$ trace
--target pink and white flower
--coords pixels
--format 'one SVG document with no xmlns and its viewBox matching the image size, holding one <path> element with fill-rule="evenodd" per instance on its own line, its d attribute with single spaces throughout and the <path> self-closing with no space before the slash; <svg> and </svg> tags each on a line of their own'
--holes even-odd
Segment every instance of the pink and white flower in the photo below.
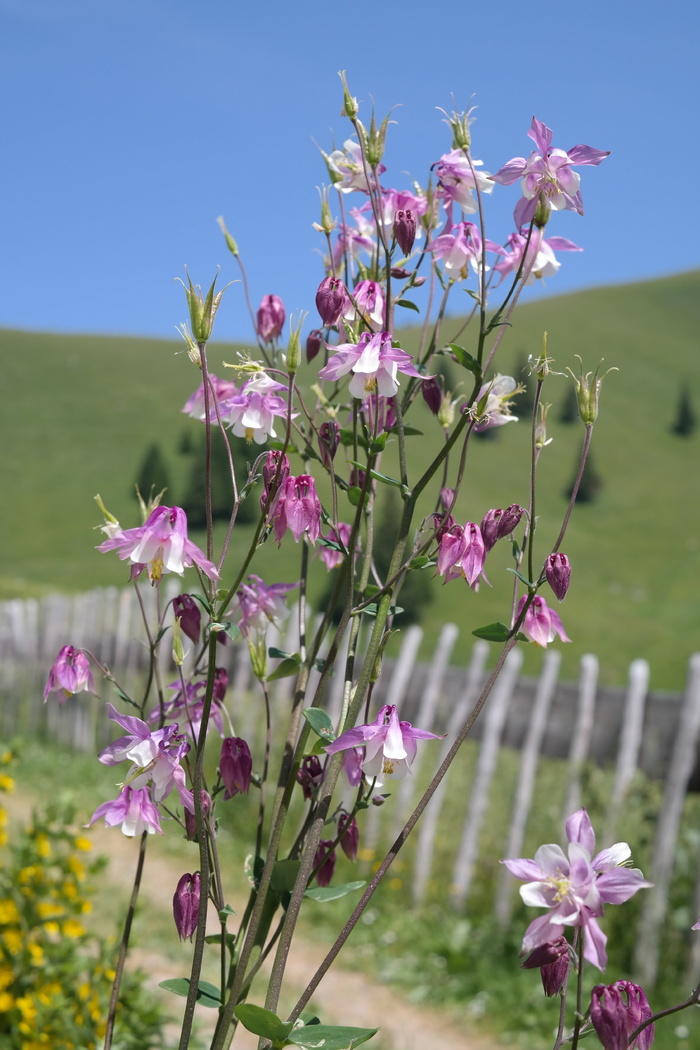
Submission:
<svg viewBox="0 0 700 1050">
<path fill-rule="evenodd" d="M 151 798 L 147 788 L 135 789 L 130 786 L 125 786 L 116 799 L 104 803 L 96 809 L 86 827 L 90 827 L 99 819 L 103 818 L 107 827 L 121 825 L 122 833 L 128 837 L 140 835 L 145 831 L 151 834 L 155 832 L 162 834 L 158 811 Z"/>
<path fill-rule="evenodd" d="M 71 695 L 84 691 L 95 694 L 95 684 L 88 658 L 83 650 L 67 645 L 61 648 L 53 665 L 50 670 L 44 692 L 44 703 L 52 693 L 57 692 L 59 704 L 63 704 Z"/>
<path fill-rule="evenodd" d="M 372 334 L 364 333 L 357 344 L 343 344 L 329 348 L 336 352 L 319 374 L 320 379 L 337 381 L 345 375 L 352 373 L 349 390 L 353 397 L 363 399 L 376 391 L 385 396 L 392 397 L 397 393 L 399 385 L 397 378 L 398 371 L 415 378 L 423 378 L 412 363 L 410 355 L 397 347 L 393 347 L 390 332 L 377 332 Z"/>
<path fill-rule="evenodd" d="M 568 855 L 556 844 L 543 845 L 536 851 L 534 859 L 513 859 L 501 861 L 513 875 L 526 883 L 519 890 L 525 905 L 548 908 L 549 912 L 533 921 L 525 932 L 522 949 L 525 954 L 562 936 L 567 925 L 584 929 L 584 957 L 601 970 L 605 968 L 607 957 L 605 948 L 607 939 L 597 923 L 605 903 L 618 904 L 630 899 L 638 890 L 653 885 L 644 879 L 640 871 L 621 866 L 632 856 L 629 845 L 623 841 L 594 855 L 595 834 L 585 809 L 580 809 L 569 818 L 566 824 Z"/>
<path fill-rule="evenodd" d="M 528 158 L 518 157 L 513 158 L 491 177 L 493 181 L 508 186 L 520 178 L 523 196 L 516 206 L 514 214 L 517 229 L 531 221 L 540 202 L 549 210 L 571 210 L 583 215 L 583 205 L 580 189 L 580 175 L 572 170 L 574 165 L 598 165 L 609 155 L 610 151 L 601 151 L 585 145 L 576 145 L 568 151 L 551 147 L 552 130 L 533 116 L 528 136 L 538 148 Z"/>
<path fill-rule="evenodd" d="M 457 203 L 465 213 L 475 213 L 477 209 L 477 202 L 474 194 L 477 187 L 480 193 L 492 193 L 493 183 L 488 172 L 477 170 L 483 167 L 483 161 L 472 160 L 473 171 L 463 149 L 454 149 L 448 153 L 443 155 L 437 163 L 433 165 L 438 182 L 438 195 L 443 201 L 446 208 L 450 209 L 452 204 Z"/>
<path fill-rule="evenodd" d="M 334 179 L 334 183 L 339 192 L 348 193 L 354 191 L 368 192 L 368 181 L 360 145 L 351 139 L 347 139 L 344 144 L 342 150 L 335 150 L 329 155 L 324 155 L 329 171 Z M 382 174 L 386 169 L 383 164 L 378 164 L 377 173 Z M 374 178 L 368 164 L 367 169 L 374 184 Z"/>
<path fill-rule="evenodd" d="M 182 575 L 185 569 L 195 564 L 212 580 L 217 580 L 220 576 L 215 566 L 187 536 L 187 520 L 185 512 L 180 507 L 159 506 L 151 513 L 143 526 L 122 531 L 97 547 L 100 552 L 116 550 L 121 560 L 128 560 L 132 563 L 131 578 L 136 579 L 146 567 L 152 583 L 156 584 L 164 573 L 171 572 Z"/>
<path fill-rule="evenodd" d="M 520 629 L 531 642 L 544 648 L 558 636 L 563 643 L 572 641 L 566 634 L 561 620 L 555 610 L 549 608 L 544 598 L 540 595 L 536 595 L 533 599 Z M 520 614 L 527 600 L 527 595 L 522 595 L 516 613 L 516 619 Z"/>
<path fill-rule="evenodd" d="M 477 421 L 475 429 L 480 432 L 507 424 L 519 420 L 511 412 L 510 401 L 521 391 L 514 378 L 499 373 L 489 382 L 482 386 L 471 410 Z"/>
<path fill-rule="evenodd" d="M 209 399 L 211 421 L 216 423 L 216 414 L 212 402 L 214 396 L 219 403 L 235 395 L 239 392 L 236 384 L 231 381 L 223 380 L 210 373 L 209 378 L 210 382 Z M 203 382 L 190 397 L 181 411 L 196 420 L 204 421 L 205 417 L 204 384 Z"/>
<path fill-rule="evenodd" d="M 359 317 L 367 323 L 375 332 L 383 328 L 384 322 L 385 296 L 382 287 L 379 283 L 368 280 L 363 280 L 358 283 L 352 292 L 353 302 L 347 297 L 342 318 L 350 324 L 354 324 Z"/>
<path fill-rule="evenodd" d="M 416 755 L 418 740 L 433 739 L 443 739 L 443 737 L 414 727 L 407 721 L 399 721 L 396 705 L 383 705 L 373 723 L 361 725 L 347 731 L 323 749 L 331 755 L 361 746 L 365 747 L 365 756 L 361 765 L 365 778 L 370 781 L 375 780 L 377 788 L 381 786 L 386 778 L 400 779 L 405 776 Z"/>
<path fill-rule="evenodd" d="M 285 386 L 261 371 L 245 383 L 238 393 L 220 403 L 220 409 L 223 422 L 230 427 L 236 436 L 243 437 L 249 442 L 263 443 L 270 437 L 277 437 L 274 427 L 275 419 L 285 417 L 288 411 L 287 400 L 279 395 L 278 391 L 287 390 Z"/>
<path fill-rule="evenodd" d="M 322 510 L 321 504 L 317 494 L 313 477 L 309 475 L 288 476 L 279 489 L 271 510 L 270 519 L 273 525 L 276 539 L 280 542 L 288 527 L 297 543 L 305 532 L 311 543 L 315 543 L 319 535 Z"/>
<path fill-rule="evenodd" d="M 526 285 L 531 285 L 538 279 L 543 279 L 557 273 L 561 265 L 553 252 L 558 251 L 584 251 L 567 238 L 559 237 L 543 238 L 543 230 L 533 229 L 529 245 L 527 236 L 517 233 L 510 234 L 507 240 L 508 249 L 497 247 L 493 248 L 503 257 L 494 265 L 494 270 L 501 274 L 501 281 L 508 275 L 518 273 L 524 253 L 525 263 L 522 272 L 527 272 Z"/>
</svg>

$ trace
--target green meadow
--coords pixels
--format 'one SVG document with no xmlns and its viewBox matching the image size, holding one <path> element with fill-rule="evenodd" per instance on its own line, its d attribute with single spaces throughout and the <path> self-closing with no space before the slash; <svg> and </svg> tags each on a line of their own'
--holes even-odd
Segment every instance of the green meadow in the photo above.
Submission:
<svg viewBox="0 0 700 1050">
<path fill-rule="evenodd" d="M 600 416 L 593 433 L 592 462 L 601 483 L 594 501 L 577 505 L 563 548 L 573 563 L 572 587 L 559 611 L 572 643 L 562 646 L 564 677 L 575 678 L 581 655 L 590 651 L 600 657 L 602 682 L 623 684 L 630 661 L 641 656 L 650 661 L 652 688 L 677 690 L 683 687 L 688 657 L 700 646 L 700 496 L 698 489 L 699 428 L 684 438 L 672 433 L 682 387 L 700 416 L 698 353 L 700 271 L 649 282 L 597 289 L 520 306 L 495 367 L 520 379 L 528 354 L 539 354 L 545 329 L 556 371 L 578 370 L 575 354 L 583 358 L 585 371 L 617 367 L 603 382 Z M 127 583 L 127 571 L 115 556 L 96 553 L 101 516 L 92 498 L 98 492 L 125 528 L 139 523 L 133 488 L 148 446 L 157 442 L 172 479 L 165 503 L 181 502 L 192 472 L 190 446 L 199 439 L 201 425 L 183 416 L 180 409 L 200 378 L 177 341 L 0 331 L 4 380 L 0 572 L 0 597 L 9 598 Z M 477 522 L 490 507 L 527 502 L 529 448 L 527 423 L 524 419 L 470 445 L 466 477 L 456 517 Z M 426 657 L 443 622 L 451 619 L 462 628 L 456 659 L 466 662 L 471 650 L 470 630 L 490 622 L 508 619 L 512 584 L 507 551 L 501 543 L 486 562 L 489 581 L 477 595 L 458 580 L 444 587 L 427 572 L 430 601 L 421 601 Z M 540 458 L 538 497 L 538 556 L 545 557 L 558 532 L 583 435 L 583 426 L 560 421 L 571 379 L 553 375 L 545 387 L 544 400 L 552 403 L 547 434 L 553 439 Z M 270 541 L 260 549 L 251 568 L 269 581 L 293 581 L 299 574 L 299 549 L 286 537 L 280 550 Z M 421 405 L 413 424 L 423 432 L 408 445 L 409 476 L 415 480 L 442 439 L 439 426 Z M 210 368 L 224 376 L 223 361 L 234 361 L 237 347 L 211 342 L 209 349 Z M 250 524 L 235 530 L 228 566 L 232 572 L 251 539 Z M 328 582 L 321 571 L 311 586 L 311 599 L 319 601 Z M 528 646 L 525 671 L 536 672 L 542 655 Z M 440 338 L 449 343 L 461 325 L 456 319 L 445 323 Z M 400 334 L 403 347 L 411 351 L 418 333 L 408 328 Z M 469 328 L 457 341 L 469 351 L 474 346 Z M 383 517 L 395 520 L 398 504 L 388 503 Z M 450 381 L 460 383 L 457 365 L 449 363 Z M 391 448 L 381 469 L 393 473 Z M 309 368 L 300 381 L 310 385 L 316 378 Z"/>
</svg>

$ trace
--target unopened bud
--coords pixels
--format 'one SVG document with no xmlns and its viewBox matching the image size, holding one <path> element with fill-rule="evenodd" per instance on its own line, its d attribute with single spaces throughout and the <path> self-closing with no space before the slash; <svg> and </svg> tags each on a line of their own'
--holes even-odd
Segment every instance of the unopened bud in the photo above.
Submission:
<svg viewBox="0 0 700 1050">
<path fill-rule="evenodd" d="M 442 405 L 443 395 L 439 380 L 434 376 L 424 379 L 421 385 L 421 392 L 424 400 L 433 415 L 437 416 Z"/>
<path fill-rule="evenodd" d="M 340 845 L 348 859 L 353 862 L 356 860 L 359 846 L 359 829 L 356 818 L 351 819 L 349 814 L 342 812 L 338 818 L 338 832 L 340 836 Z"/>
<path fill-rule="evenodd" d="M 193 285 L 191 279 L 187 273 L 188 286 L 184 286 L 189 309 L 192 335 L 197 344 L 206 343 L 210 338 L 216 313 L 218 309 L 223 291 L 215 294 L 214 290 L 217 278 L 215 277 L 205 298 L 200 287 Z"/>
<path fill-rule="evenodd" d="M 538 418 L 535 427 L 534 441 L 536 449 L 541 449 L 551 443 L 552 439 L 547 437 L 547 428 L 546 426 L 548 413 L 551 408 L 551 404 L 540 402 L 538 406 Z"/>
<path fill-rule="evenodd" d="M 297 780 L 302 789 L 303 795 L 305 800 L 311 799 L 315 794 L 318 788 L 322 784 L 324 777 L 323 768 L 318 757 L 314 755 L 309 755 L 304 758 L 297 773 Z"/>
<path fill-rule="evenodd" d="M 389 120 L 389 116 L 385 117 L 378 129 L 376 125 L 375 116 L 373 110 L 370 126 L 370 130 L 367 139 L 367 161 L 372 168 L 377 168 L 380 164 L 384 153 L 386 136 Z"/>
<path fill-rule="evenodd" d="M 616 367 L 608 370 L 600 377 L 598 374 L 602 360 L 594 373 L 583 373 L 582 359 L 576 355 L 580 365 L 580 374 L 578 378 L 568 369 L 575 382 L 580 417 L 585 425 L 592 425 L 597 418 L 599 397 L 603 379 L 611 371 L 617 371 Z"/>
<path fill-rule="evenodd" d="M 551 997 L 559 992 L 567 979 L 570 967 L 569 945 L 566 938 L 562 936 L 555 941 L 540 946 L 533 951 L 521 965 L 525 968 L 540 968 L 542 982 L 545 995 Z"/>
<path fill-rule="evenodd" d="M 359 106 L 356 98 L 351 96 L 348 88 L 345 71 L 340 71 L 339 74 L 343 89 L 343 106 L 341 110 L 341 116 L 346 116 L 353 121 L 356 118 L 359 111 Z"/>
<path fill-rule="evenodd" d="M 200 900 L 200 876 L 197 872 L 193 874 L 184 874 L 179 881 L 173 899 L 173 914 L 176 927 L 180 940 L 187 939 L 191 940 L 197 928 L 199 904 Z"/>
<path fill-rule="evenodd" d="M 182 594 L 173 599 L 173 613 L 181 629 L 190 640 L 196 644 L 199 640 L 200 635 L 201 615 L 198 603 L 188 594 Z"/>
<path fill-rule="evenodd" d="M 402 251 L 405 256 L 410 255 L 415 241 L 417 224 L 415 215 L 411 209 L 403 209 L 396 212 L 393 229 L 394 236 Z"/>
<path fill-rule="evenodd" d="M 306 352 L 307 362 L 310 363 L 318 354 L 323 344 L 323 336 L 321 330 L 315 329 L 308 333 L 306 344 Z"/>
<path fill-rule="evenodd" d="M 198 841 L 196 821 L 195 815 L 185 808 L 184 813 L 185 830 L 187 839 L 191 841 Z M 201 794 L 202 810 L 205 819 L 211 808 L 211 798 L 207 792 L 202 790 Z"/>
<path fill-rule="evenodd" d="M 263 343 L 273 343 L 281 334 L 286 317 L 285 309 L 282 300 L 276 295 L 270 294 L 263 297 L 257 313 L 257 333 Z"/>
<path fill-rule="evenodd" d="M 322 423 L 319 429 L 319 447 L 320 457 L 323 464 L 327 469 L 331 469 L 337 450 L 340 440 L 340 425 L 334 420 L 327 420 Z"/>
<path fill-rule="evenodd" d="M 566 594 L 569 586 L 571 574 L 571 567 L 568 557 L 564 554 L 557 552 L 548 556 L 545 565 L 545 572 L 547 581 L 558 600 L 562 601 Z"/>
<path fill-rule="evenodd" d="M 533 219 L 533 223 L 536 228 L 541 230 L 545 228 L 550 218 L 551 212 L 545 197 L 540 195 Z"/>
<path fill-rule="evenodd" d="M 322 281 L 316 293 L 316 305 L 323 324 L 328 327 L 337 324 L 349 300 L 344 283 L 340 278 L 329 276 Z"/>
<path fill-rule="evenodd" d="M 173 633 L 172 656 L 175 666 L 179 667 L 183 666 L 185 654 L 182 639 L 182 634 L 180 621 L 176 619 L 173 625 Z"/>
<path fill-rule="evenodd" d="M 446 391 L 442 396 L 441 403 L 437 415 L 437 421 L 445 430 L 449 429 L 454 421 L 455 411 L 455 403 Z"/>
<path fill-rule="evenodd" d="M 240 738 L 230 737 L 223 740 L 219 766 L 219 770 L 225 790 L 224 800 L 228 800 L 239 793 L 247 794 L 250 786 L 252 773 L 252 757 L 246 741 Z"/>
<path fill-rule="evenodd" d="M 307 315 L 303 313 L 296 328 L 291 321 L 290 324 L 291 327 L 286 359 L 286 368 L 292 376 L 297 372 L 301 357 L 301 349 L 300 342 L 302 326 Z"/>
<path fill-rule="evenodd" d="M 226 228 L 223 217 L 221 215 L 217 220 L 217 222 L 224 235 L 226 242 L 228 248 L 235 257 L 237 257 L 239 253 L 236 241 Z"/>
<path fill-rule="evenodd" d="M 321 839 L 318 846 L 314 859 L 314 868 L 318 867 L 316 874 L 316 882 L 321 887 L 327 887 L 330 883 L 334 873 L 336 861 L 335 851 L 330 852 L 334 840 L 325 840 Z"/>
</svg>

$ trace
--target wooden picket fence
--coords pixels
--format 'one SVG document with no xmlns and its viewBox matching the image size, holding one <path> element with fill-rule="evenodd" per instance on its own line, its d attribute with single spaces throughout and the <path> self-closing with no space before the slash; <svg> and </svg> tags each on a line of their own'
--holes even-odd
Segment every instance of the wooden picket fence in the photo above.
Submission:
<svg viewBox="0 0 700 1050">
<path fill-rule="evenodd" d="M 560 841 L 564 819 L 582 804 L 582 778 L 589 763 L 614 769 L 607 811 L 598 838 L 602 845 L 626 837 L 623 816 L 626 795 L 638 771 L 664 785 L 650 870 L 644 871 L 656 887 L 645 894 L 637 940 L 636 973 L 647 984 L 653 984 L 658 970 L 661 938 L 668 905 L 683 807 L 689 788 L 698 786 L 696 770 L 700 729 L 700 653 L 690 657 L 684 694 L 649 693 L 649 667 L 643 659 L 633 661 L 626 690 L 599 687 L 596 656 L 583 656 L 577 683 L 558 682 L 560 655 L 555 649 L 544 652 L 538 679 L 521 678 L 522 651 L 514 649 L 472 734 L 477 750 L 470 786 L 459 786 L 462 800 L 461 829 L 454 826 L 454 800 L 446 807 L 454 770 L 443 780 L 417 828 L 408 879 L 414 903 L 424 902 L 433 883 L 437 842 L 447 837 L 451 845 L 450 876 L 445 878 L 443 863 L 440 878 L 455 910 L 467 909 L 481 858 L 480 847 L 490 803 L 498 785 L 498 764 L 503 748 L 520 752 L 517 780 L 507 834 L 500 857 L 523 856 L 541 758 L 564 759 L 559 826 L 552 828 L 552 841 Z M 9 740 L 14 734 L 48 737 L 80 750 L 94 751 L 104 746 L 112 736 L 101 705 L 84 692 L 63 705 L 42 702 L 47 673 L 62 645 L 69 644 L 91 650 L 127 691 L 133 688 L 146 667 L 147 653 L 142 641 L 141 612 L 133 591 L 110 588 L 72 596 L 59 595 L 0 603 L 0 739 Z M 489 644 L 475 641 L 468 667 L 452 667 L 451 658 L 460 633 L 454 624 L 444 625 L 430 663 L 417 662 L 422 630 L 414 625 L 405 631 L 399 657 L 386 662 L 373 696 L 373 711 L 382 703 L 397 703 L 402 718 L 445 737 L 445 741 L 419 749 L 411 775 L 395 785 L 390 805 L 368 810 L 362 842 L 367 857 L 396 836 L 416 801 L 418 787 L 438 765 L 475 702 L 487 674 Z M 229 703 L 237 733 L 249 741 L 255 753 L 259 708 L 244 643 L 221 647 L 219 662 L 229 672 Z M 498 923 L 507 926 L 517 897 L 517 882 L 502 868 L 494 881 L 493 906 Z M 332 718 L 339 714 L 342 696 L 341 672 L 332 678 L 327 707 Z M 273 702 L 281 708 L 290 699 L 291 678 L 274 683 Z M 291 621 L 284 638 L 269 638 L 269 644 L 294 651 L 297 628 Z M 700 936 L 691 940 L 688 965 L 695 973 L 700 965 Z M 167 646 L 163 646 L 163 681 L 174 679 Z M 155 594 L 146 588 L 142 593 L 149 615 L 155 614 Z M 695 888 L 694 915 L 700 914 L 700 874 Z M 178 593 L 171 585 L 163 601 Z"/>
</svg>

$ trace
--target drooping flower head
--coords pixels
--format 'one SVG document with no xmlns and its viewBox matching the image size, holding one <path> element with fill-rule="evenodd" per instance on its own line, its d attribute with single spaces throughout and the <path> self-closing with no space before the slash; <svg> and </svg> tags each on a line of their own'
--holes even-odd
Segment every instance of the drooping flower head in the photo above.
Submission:
<svg viewBox="0 0 700 1050">
<path fill-rule="evenodd" d="M 309 475 L 288 476 L 279 489 L 271 509 L 270 518 L 273 524 L 275 536 L 280 543 L 288 527 L 297 543 L 305 532 L 311 543 L 315 543 L 319 535 L 322 509 L 316 490 L 313 477 Z"/>
<path fill-rule="evenodd" d="M 186 873 L 179 879 L 173 899 L 173 914 L 176 927 L 180 940 L 191 940 L 197 928 L 201 886 L 200 874 L 196 872 L 192 874 Z"/>
<path fill-rule="evenodd" d="M 610 151 L 601 151 L 585 145 L 576 145 L 568 151 L 551 147 L 552 130 L 533 116 L 531 127 L 527 134 L 537 147 L 528 158 L 518 157 L 513 158 L 491 177 L 493 181 L 508 186 L 520 178 L 523 196 L 516 206 L 514 217 L 517 230 L 529 223 L 533 218 L 540 202 L 547 210 L 571 210 L 583 215 L 583 205 L 580 189 L 580 175 L 572 170 L 574 165 L 598 165 L 608 156 Z"/>
<path fill-rule="evenodd" d="M 212 404 L 213 397 L 219 403 L 238 394 L 238 388 L 234 382 L 217 378 L 213 373 L 209 373 L 210 389 L 209 393 L 210 419 L 213 423 L 217 422 L 216 413 Z M 181 412 L 197 420 L 204 421 L 205 415 L 204 383 L 202 383 L 186 402 Z"/>
<path fill-rule="evenodd" d="M 365 746 L 365 756 L 361 766 L 367 780 L 376 780 L 376 787 L 381 786 L 386 778 L 400 779 L 405 776 L 416 755 L 417 748 L 416 740 L 443 739 L 438 735 L 415 728 L 408 721 L 399 721 L 396 705 L 383 705 L 373 723 L 358 726 L 344 733 L 323 749 L 330 755 L 361 746 Z"/>
<path fill-rule="evenodd" d="M 533 599 L 520 629 L 531 642 L 544 648 L 558 636 L 563 643 L 572 641 L 566 634 L 561 620 L 556 611 L 550 608 L 543 597 L 538 594 Z M 527 596 L 523 595 L 519 603 L 516 613 L 516 620 L 527 600 Z"/>
<path fill-rule="evenodd" d="M 343 344 L 328 348 L 335 351 L 328 363 L 319 373 L 319 379 L 337 381 L 349 373 L 353 374 L 348 388 L 353 397 L 363 399 L 377 391 L 387 397 L 394 397 L 399 387 L 397 371 L 419 379 L 423 378 L 413 364 L 409 354 L 397 347 L 392 346 L 391 335 L 387 332 L 377 332 L 370 334 L 364 333 L 357 344 Z"/>
<path fill-rule="evenodd" d="M 438 573 L 450 580 L 462 577 L 466 579 L 470 586 L 474 585 L 483 571 L 486 554 L 486 550 L 479 526 L 468 521 L 464 526 L 454 524 L 450 527 L 441 531 L 438 553 Z"/>
<path fill-rule="evenodd" d="M 263 297 L 257 313 L 257 333 L 263 343 L 273 343 L 281 334 L 285 322 L 286 314 L 282 300 L 276 295 L 270 294 Z"/>
<path fill-rule="evenodd" d="M 194 543 L 187 538 L 187 516 L 182 508 L 159 506 L 151 513 L 143 526 L 125 530 L 104 542 L 96 548 L 102 552 L 117 550 L 119 558 L 132 562 L 131 579 L 137 578 L 146 566 L 152 583 L 158 583 L 163 573 L 172 572 L 182 575 L 185 569 L 195 564 L 212 580 L 217 580 L 220 576 L 215 566 Z"/>
<path fill-rule="evenodd" d="M 127 784 L 116 799 L 104 803 L 96 809 L 86 827 L 89 827 L 99 819 L 103 818 L 107 827 L 121 826 L 122 833 L 128 837 L 140 835 L 145 831 L 151 834 L 156 833 L 163 834 L 157 808 L 151 799 L 148 788 L 135 789 Z"/>
<path fill-rule="evenodd" d="M 511 401 L 522 389 L 513 377 L 499 374 L 482 386 L 471 410 L 472 414 L 477 420 L 475 431 L 482 432 L 515 421 L 519 418 L 511 414 Z"/>
<path fill-rule="evenodd" d="M 584 958 L 603 971 L 607 961 L 605 946 L 607 939 L 596 920 L 603 914 L 604 903 L 617 904 L 630 899 L 639 889 L 652 886 L 638 870 L 622 867 L 631 855 L 628 843 L 620 842 L 595 854 L 595 834 L 585 809 L 580 809 L 567 820 L 568 855 L 556 844 L 543 845 L 537 850 L 534 859 L 510 859 L 501 861 L 514 876 L 526 882 L 519 890 L 525 905 L 548 908 L 548 913 L 534 920 L 525 932 L 521 951 L 529 953 L 540 946 L 550 944 L 563 935 L 567 925 L 584 929 Z"/>
<path fill-rule="evenodd" d="M 639 1024 L 652 1017 L 653 1013 L 643 989 L 639 986 L 627 980 L 622 980 L 610 985 L 596 985 L 592 990 L 590 1011 L 591 1021 L 605 1050 L 648 1050 L 654 1039 L 654 1024 L 650 1024 L 640 1032 L 630 1045 L 629 1038 Z"/>
<path fill-rule="evenodd" d="M 244 383 L 241 389 L 235 395 L 222 401 L 220 408 L 223 422 L 230 427 L 236 436 L 243 437 L 249 442 L 264 443 L 268 438 L 276 436 L 274 426 L 275 418 L 285 417 L 287 413 L 287 401 L 278 392 L 288 390 L 284 385 L 275 381 L 261 370 L 252 378 Z"/>
<path fill-rule="evenodd" d="M 296 587 L 296 584 L 280 584 L 266 585 L 260 577 L 251 573 L 239 588 L 236 607 L 242 615 L 238 625 L 244 638 L 264 636 L 268 628 L 272 624 L 279 628 L 289 615 L 289 610 L 285 603 L 285 595 Z"/>
<path fill-rule="evenodd" d="M 442 199 L 445 207 L 449 210 L 455 202 L 465 213 L 476 213 L 477 203 L 474 194 L 477 187 L 481 193 L 492 193 L 493 183 L 488 172 L 477 170 L 483 167 L 483 161 L 473 160 L 471 166 L 463 150 L 456 148 L 441 157 L 433 167 L 438 181 L 438 197 Z"/>
<path fill-rule="evenodd" d="M 63 704 L 71 695 L 84 691 L 94 694 L 95 690 L 94 680 L 88 658 L 83 651 L 68 645 L 61 648 L 53 665 L 50 670 L 44 692 L 44 703 L 52 693 L 57 692 L 59 704 Z"/>
<path fill-rule="evenodd" d="M 225 790 L 224 800 L 228 800 L 239 793 L 247 794 L 250 786 L 252 773 L 252 757 L 248 744 L 244 739 L 235 737 L 228 737 L 223 740 L 219 765 L 219 769 Z"/>
<path fill-rule="evenodd" d="M 509 275 L 518 273 L 524 254 L 526 259 L 522 272 L 527 272 L 526 285 L 532 285 L 536 280 L 546 278 L 557 273 L 561 265 L 555 255 L 555 251 L 573 251 L 578 252 L 584 250 L 565 237 L 556 236 L 544 239 L 541 230 L 534 230 L 528 242 L 527 236 L 519 233 L 511 233 L 507 239 L 508 249 L 495 246 L 494 250 L 502 257 L 494 266 L 494 270 L 500 274 L 502 280 Z"/>
<path fill-rule="evenodd" d="M 367 280 L 362 280 L 355 287 L 352 293 L 353 302 L 346 296 L 343 312 L 343 319 L 353 325 L 360 317 L 375 333 L 384 327 L 384 314 L 385 300 L 383 288 L 378 282 Z"/>
</svg>

